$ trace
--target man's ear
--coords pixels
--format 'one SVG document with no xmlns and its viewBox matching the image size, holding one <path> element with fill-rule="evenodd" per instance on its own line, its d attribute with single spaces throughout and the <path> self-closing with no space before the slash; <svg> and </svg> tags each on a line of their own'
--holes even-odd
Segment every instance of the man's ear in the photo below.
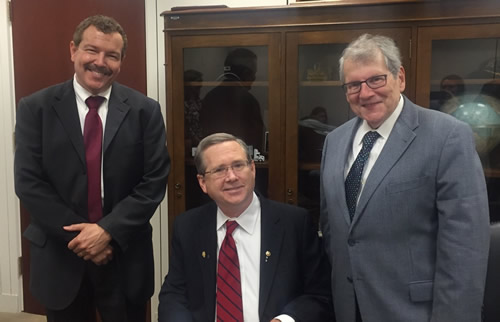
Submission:
<svg viewBox="0 0 500 322">
<path fill-rule="evenodd" d="M 78 50 L 78 46 L 73 42 L 75 41 L 70 41 L 69 47 L 70 49 L 70 53 L 71 61 L 74 62 L 74 56 L 77 50 Z"/>
<path fill-rule="evenodd" d="M 400 93 L 402 93 L 404 91 L 405 87 L 405 70 L 403 66 L 401 66 L 399 72 L 398 71 L 398 76 L 400 84 Z"/>
<path fill-rule="evenodd" d="M 203 175 L 197 174 L 198 184 L 199 182 L 200 187 L 204 193 L 207 193 L 205 178 Z"/>
</svg>

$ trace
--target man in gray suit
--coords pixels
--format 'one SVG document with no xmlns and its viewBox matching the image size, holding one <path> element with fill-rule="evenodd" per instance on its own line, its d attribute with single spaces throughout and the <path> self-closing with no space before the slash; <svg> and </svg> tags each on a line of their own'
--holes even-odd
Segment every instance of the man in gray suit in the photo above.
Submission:
<svg viewBox="0 0 500 322">
<path fill-rule="evenodd" d="M 400 93 L 405 89 L 405 72 L 401 64 L 400 53 L 393 40 L 386 37 L 365 34 L 354 41 L 344 50 L 340 63 L 340 73 L 347 100 L 357 116 L 330 133 L 325 141 L 321 170 L 321 222 L 326 250 L 332 265 L 332 289 L 337 322 L 413 322 L 434 321 L 467 322 L 480 321 L 489 241 L 489 223 L 487 194 L 483 171 L 475 149 L 473 134 L 467 125 L 447 115 L 415 105 Z"/>
</svg>

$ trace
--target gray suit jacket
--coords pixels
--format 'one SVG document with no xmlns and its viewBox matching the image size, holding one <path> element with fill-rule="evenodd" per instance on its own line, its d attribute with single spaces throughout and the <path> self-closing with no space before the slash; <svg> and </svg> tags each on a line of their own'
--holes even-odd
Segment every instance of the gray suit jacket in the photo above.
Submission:
<svg viewBox="0 0 500 322">
<path fill-rule="evenodd" d="M 476 152 L 473 135 L 469 126 L 447 115 L 416 106 L 405 97 L 404 107 L 380 155 L 371 171 L 361 194 L 354 218 L 351 225 L 345 199 L 344 170 L 355 132 L 361 123 L 361 119 L 354 118 L 329 134 L 325 142 L 321 170 L 321 221 L 326 250 L 332 265 L 332 289 L 337 320 L 344 322 L 355 322 L 355 297 L 356 295 L 364 322 L 421 322 L 425 321 L 444 322 L 469 322 L 480 321 L 489 243 L 489 220 L 486 187 L 481 164 Z"/>
</svg>

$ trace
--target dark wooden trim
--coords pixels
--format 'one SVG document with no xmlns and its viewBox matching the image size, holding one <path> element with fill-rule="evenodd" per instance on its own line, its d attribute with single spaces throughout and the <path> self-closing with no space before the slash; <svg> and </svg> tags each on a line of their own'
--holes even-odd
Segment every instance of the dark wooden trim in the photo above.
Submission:
<svg viewBox="0 0 500 322">
<path fill-rule="evenodd" d="M 500 16 L 500 1 L 494 0 L 482 0 L 472 1 L 468 0 L 409 2 L 357 5 L 346 5 L 329 2 L 312 4 L 302 3 L 294 5 L 277 7 L 263 7 L 212 9 L 198 9 L 182 11 L 166 11 L 161 14 L 165 19 L 165 31 L 198 30 L 221 30 L 228 29 L 232 31 L 242 28 L 255 28 L 276 27 L 340 25 L 397 22 L 410 22 L 414 23 L 426 21 L 446 20 L 483 19 Z"/>
</svg>

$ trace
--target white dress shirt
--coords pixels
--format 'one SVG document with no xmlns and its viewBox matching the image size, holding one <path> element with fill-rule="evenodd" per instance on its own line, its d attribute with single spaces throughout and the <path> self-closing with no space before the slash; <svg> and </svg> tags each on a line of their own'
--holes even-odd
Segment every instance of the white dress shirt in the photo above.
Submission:
<svg viewBox="0 0 500 322">
<path fill-rule="evenodd" d="M 260 280 L 261 224 L 261 208 L 259 199 L 254 192 L 251 204 L 238 218 L 230 218 L 225 215 L 219 207 L 217 211 L 217 254 L 218 254 L 226 233 L 225 221 L 230 220 L 236 220 L 238 226 L 233 233 L 233 238 L 237 248 L 240 269 L 242 298 L 244 322 L 251 322 L 259 321 L 259 302 Z M 281 315 L 277 317 L 283 322 L 295 321 L 287 315 Z"/>
<path fill-rule="evenodd" d="M 404 102 L 402 95 L 400 95 L 400 99 L 396 108 L 390 116 L 376 129 L 371 128 L 364 119 L 362 123 L 358 129 L 353 139 L 351 152 L 349 154 L 344 173 L 344 179 L 346 179 L 348 173 L 362 147 L 362 141 L 365 134 L 370 131 L 376 131 L 380 136 L 375 142 L 372 148 L 368 159 L 365 165 L 362 176 L 360 191 L 358 195 L 358 201 L 370 172 L 383 149 L 403 108 Z"/>
<path fill-rule="evenodd" d="M 75 93 L 77 106 L 80 122 L 82 134 L 83 136 L 84 130 L 85 118 L 89 110 L 88 106 L 86 105 L 85 100 L 89 97 L 93 95 L 80 85 L 77 80 L 75 74 L 73 81 L 73 85 Z M 108 89 L 98 94 L 100 96 L 104 97 L 105 99 L 99 108 L 98 113 L 101 119 L 103 132 L 103 138 L 104 140 L 105 127 L 108 110 L 108 103 L 112 87 L 111 85 Z M 101 159 L 101 198 L 104 199 L 104 186 L 102 168 L 102 157 Z"/>
</svg>

